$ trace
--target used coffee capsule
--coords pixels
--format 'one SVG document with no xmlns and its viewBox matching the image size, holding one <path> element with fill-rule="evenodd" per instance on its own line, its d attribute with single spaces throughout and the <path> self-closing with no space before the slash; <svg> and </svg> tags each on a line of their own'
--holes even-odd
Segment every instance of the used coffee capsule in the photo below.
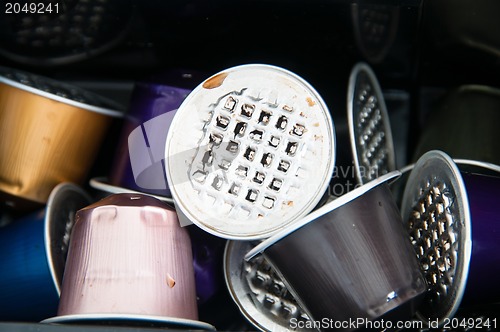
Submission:
<svg viewBox="0 0 500 332">
<path fill-rule="evenodd" d="M 90 197 L 79 187 L 70 183 L 63 183 L 58 185 L 52 190 L 45 209 L 13 221 L 7 226 L 0 228 L 0 295 L 0 321 L 38 321 L 56 314 L 66 258 L 72 228 L 74 223 L 76 211 L 91 203 Z"/>
<path fill-rule="evenodd" d="M 224 239 L 212 235 L 202 230 L 194 225 L 183 225 L 180 219 L 181 226 L 187 226 L 191 239 L 196 287 L 196 292 L 198 301 L 198 305 L 202 305 L 217 295 L 223 286 L 222 273 L 222 259 L 225 243 Z M 94 178 L 90 180 L 90 185 L 94 188 L 98 189 L 104 197 L 114 194 L 144 194 L 127 188 L 114 186 L 107 183 L 107 179 L 103 178 Z M 172 199 L 168 197 L 148 194 L 147 196 L 160 200 L 173 207 L 173 203 Z"/>
<path fill-rule="evenodd" d="M 106 132 L 114 117 L 121 117 L 122 113 L 114 110 L 118 108 L 112 102 L 78 88 L 36 75 L 8 68 L 0 68 L 0 131 L 2 135 L 0 142 L 0 200 L 10 207 L 19 210 L 41 206 L 46 203 L 52 189 L 61 182 L 70 182 L 82 184 L 96 156 Z"/>
<path fill-rule="evenodd" d="M 314 322 L 320 322 L 324 319 L 331 321 L 346 321 L 359 319 L 369 321 L 382 320 L 402 320 L 411 318 L 426 291 L 426 285 L 410 242 L 403 226 L 400 213 L 395 204 L 388 186 L 388 181 L 400 175 L 399 171 L 394 171 L 368 183 L 330 202 L 252 249 L 244 258 L 248 260 L 260 253 L 276 268 L 297 301 Z M 353 330 L 349 325 L 342 330 Z"/>
<path fill-rule="evenodd" d="M 261 331 L 288 331 L 294 326 L 305 326 L 310 320 L 303 308 L 301 308 L 276 271 L 266 259 L 261 255 L 255 257 L 249 261 L 244 261 L 244 255 L 258 243 L 258 241 L 228 241 L 224 255 L 224 272 L 226 284 L 231 296 L 246 319 Z M 312 331 L 315 329 L 296 328 L 297 331 Z"/>
<path fill-rule="evenodd" d="M 500 297 L 497 285 L 497 280 L 500 273 L 500 259 L 494 253 L 500 251 L 500 219 L 496 210 L 496 205 L 500 196 L 500 167 L 497 167 L 497 176 L 485 175 L 495 169 L 488 167 L 482 167 L 481 174 L 471 169 L 478 169 L 479 163 L 466 164 L 462 173 L 454 161 L 442 151 L 429 151 L 418 160 L 410 174 L 406 185 L 402 202 L 403 219 L 416 252 L 419 263 L 426 280 L 428 289 L 423 304 L 418 311 L 418 316 L 423 322 L 436 321 L 441 325 L 456 314 L 459 307 L 498 302 Z"/>
<path fill-rule="evenodd" d="M 395 162 L 395 154 L 390 122 L 384 98 L 380 86 L 373 70 L 366 63 L 358 63 L 352 70 L 350 75 L 347 101 L 349 130 L 355 170 L 357 180 L 359 184 L 363 184 L 396 169 Z"/>
<path fill-rule="evenodd" d="M 328 108 L 317 92 L 303 79 L 284 69 L 267 65 L 252 64 L 227 69 L 209 78 L 191 92 L 179 108 L 173 120 L 167 137 L 166 150 L 166 173 L 170 182 L 172 195 L 179 213 L 206 231 L 223 238 L 246 240 L 268 237 L 307 214 L 315 207 L 327 189 L 333 171 L 335 151 L 334 128 Z"/>
<path fill-rule="evenodd" d="M 89 324 L 122 324 L 128 322 L 166 326 L 201 329 L 214 329 L 211 325 L 198 321 L 198 317 L 191 245 L 189 234 L 185 228 L 180 227 L 175 211 L 171 207 L 152 197 L 138 194 L 116 194 L 78 211 L 68 254 L 68 262 L 65 269 L 57 317 L 43 321 L 47 323 L 72 323 L 85 321 Z"/>
<path fill-rule="evenodd" d="M 176 69 L 161 73 L 135 83 L 131 98 L 128 112 L 125 119 L 115 156 L 108 179 L 99 178 L 93 180 L 90 184 L 99 189 L 109 191 L 110 187 L 122 188 L 166 198 L 171 202 L 171 194 L 165 172 L 165 147 L 166 137 L 172 120 L 179 106 L 189 93 L 204 79 L 200 73 L 190 70 Z"/>
</svg>

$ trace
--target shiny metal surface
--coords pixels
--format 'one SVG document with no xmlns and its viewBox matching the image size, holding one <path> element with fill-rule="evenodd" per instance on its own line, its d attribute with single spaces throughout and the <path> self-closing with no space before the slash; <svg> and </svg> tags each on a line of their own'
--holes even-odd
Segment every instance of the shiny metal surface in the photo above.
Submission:
<svg viewBox="0 0 500 332">
<path fill-rule="evenodd" d="M 349 130 L 355 170 L 358 183 L 363 184 L 396 169 L 395 162 L 395 155 L 391 127 L 387 110 L 380 86 L 372 69 L 366 63 L 359 63 L 352 69 L 349 82 L 347 102 Z"/>
<path fill-rule="evenodd" d="M 483 175 L 496 176 L 500 175 L 500 165 L 496 165 L 491 163 L 481 161 L 465 159 L 453 159 L 453 160 L 459 169 L 461 173 L 470 173 Z M 403 199 L 404 190 L 411 172 L 415 166 L 415 164 L 409 164 L 399 170 L 401 172 L 401 176 L 390 185 L 393 195 L 396 201 L 398 206 L 400 207 Z"/>
<path fill-rule="evenodd" d="M 421 269 L 424 274 L 428 289 L 423 305 L 419 309 L 418 315 L 424 322 L 430 319 L 438 319 L 441 324 L 445 319 L 452 317 L 460 305 L 465 289 L 471 256 L 472 246 L 471 229 L 472 229 L 468 198 L 464 182 L 456 165 L 451 158 L 441 151 L 429 151 L 418 160 L 409 176 L 402 202 L 402 214 L 404 223 L 416 252 Z"/>
<path fill-rule="evenodd" d="M 388 319 L 402 320 L 411 318 L 427 288 L 412 248 L 402 224 L 400 215 L 386 183 L 400 172 L 391 172 L 338 198 L 312 213 L 289 229 L 265 241 L 247 254 L 244 259 L 249 259 L 259 252 L 275 267 L 298 302 L 310 315 L 311 319 L 318 320 L 325 318 L 341 321 L 359 318 L 375 320 L 384 316 Z"/>
<path fill-rule="evenodd" d="M 248 261 L 244 260 L 244 254 L 259 242 L 255 241 L 228 241 L 224 255 L 224 273 L 227 287 L 233 299 L 246 319 L 261 331 L 288 331 L 290 327 L 290 319 L 293 318 L 304 324 L 310 320 L 306 313 L 295 300 L 293 296 L 287 289 L 283 281 L 274 269 L 261 254 Z M 311 331 L 311 329 L 297 328 L 298 331 Z"/>
<path fill-rule="evenodd" d="M 0 76 L 0 131 L 2 135 L 0 142 L 0 198 L 10 207 L 18 210 L 31 206 L 41 205 L 46 202 L 51 191 L 58 183 L 67 182 L 82 183 L 92 164 L 114 115 L 121 116 L 120 112 L 93 105 L 84 106 L 88 100 L 85 93 L 79 94 L 79 89 L 68 88 L 61 97 L 58 84 L 52 85 L 53 81 L 32 75 L 27 75 L 28 79 L 24 79 L 24 73 L 19 74 L 18 81 L 8 78 L 19 73 L 15 71 L 3 72 L 0 73 L 10 76 Z M 43 84 L 48 87 L 46 92 Z M 73 97 L 79 100 L 68 99 Z M 68 94 L 74 91 L 74 95 Z"/>
<path fill-rule="evenodd" d="M 106 196 L 110 194 L 119 194 L 123 193 L 138 194 L 143 194 L 141 192 L 126 188 L 113 185 L 110 184 L 107 178 L 103 177 L 99 177 L 90 179 L 89 184 L 91 187 L 100 191 Z M 157 199 L 165 202 L 169 204 L 173 205 L 174 202 L 172 198 L 163 196 L 148 194 L 148 196 L 153 197 Z"/>
<path fill-rule="evenodd" d="M 215 327 L 207 323 L 180 318 L 164 317 L 148 315 L 126 314 L 77 314 L 73 315 L 58 316 L 41 321 L 42 324 L 59 325 L 79 326 L 88 330 L 88 326 L 92 326 L 92 330 L 100 326 L 112 326 L 121 329 L 125 327 L 136 328 L 143 332 L 143 328 L 154 329 L 164 329 L 189 330 L 216 331 Z"/>
<path fill-rule="evenodd" d="M 251 64 L 228 69 L 213 76 L 194 89 L 179 108 L 173 120 L 167 137 L 166 152 L 166 169 L 176 207 L 194 223 L 208 232 L 224 238 L 248 240 L 267 237 L 313 209 L 325 192 L 332 174 L 335 157 L 335 140 L 333 124 L 327 106 L 316 91 L 304 80 L 291 72 L 275 66 Z"/>
<path fill-rule="evenodd" d="M 134 194 L 116 194 L 78 211 L 70 245 L 61 293 L 58 316 L 100 314 L 121 314 L 161 316 L 164 320 L 168 318 L 198 320 L 191 243 L 187 230 L 180 227 L 175 211 L 160 201 L 144 195 Z"/>
</svg>

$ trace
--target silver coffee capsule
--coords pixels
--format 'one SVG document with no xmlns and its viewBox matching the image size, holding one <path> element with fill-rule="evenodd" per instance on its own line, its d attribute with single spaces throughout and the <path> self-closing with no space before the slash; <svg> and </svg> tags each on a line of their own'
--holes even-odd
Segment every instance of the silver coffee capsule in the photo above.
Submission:
<svg viewBox="0 0 500 332">
<path fill-rule="evenodd" d="M 259 241 L 228 241 L 226 247 L 224 255 L 224 273 L 227 286 L 231 296 L 246 319 L 261 331 L 289 331 L 291 326 L 291 319 L 295 320 L 298 326 L 306 326 L 310 319 L 306 312 L 297 302 L 286 286 L 277 272 L 262 255 L 257 256 L 248 261 L 244 261 L 244 255 L 256 245 Z M 296 331 L 309 331 L 306 329 L 298 329 Z"/>
<path fill-rule="evenodd" d="M 174 117 L 168 133 L 166 147 L 166 173 L 177 210 L 204 230 L 217 236 L 230 239 L 250 240 L 268 237 L 311 211 L 320 200 L 327 188 L 333 172 L 336 146 L 333 125 L 328 108 L 318 93 L 302 78 L 284 69 L 272 66 L 255 64 L 230 68 L 209 78 L 191 92 L 181 105 Z"/>
<path fill-rule="evenodd" d="M 363 184 L 396 169 L 395 162 L 395 156 L 392 135 L 388 113 L 378 80 L 370 67 L 364 63 L 359 63 L 352 69 L 349 81 L 347 104 L 348 108 L 348 122 L 356 176 L 358 183 Z"/>
<path fill-rule="evenodd" d="M 432 150 L 421 157 L 410 174 L 406 185 L 402 203 L 402 214 L 408 230 L 427 283 L 429 291 L 426 300 L 426 305 L 422 306 L 418 315 L 422 320 L 426 321 L 427 317 L 443 319 L 447 317 L 452 317 L 457 310 L 465 289 L 465 284 L 471 252 L 470 226 L 470 216 L 465 186 L 455 163 L 446 154 Z"/>
<path fill-rule="evenodd" d="M 417 315 L 423 322 L 437 322 L 441 325 L 454 316 L 460 306 L 471 307 L 492 303 L 498 303 L 500 296 L 497 285 L 500 272 L 500 221 L 496 204 L 500 195 L 500 167 L 492 164 L 463 160 L 454 160 L 442 151 L 432 150 L 420 157 L 409 175 L 402 200 L 402 213 L 405 224 L 427 284 L 428 290 L 423 304 L 419 309 Z"/>
<path fill-rule="evenodd" d="M 412 247 L 403 226 L 401 217 L 388 186 L 388 182 L 401 174 L 397 170 L 357 188 L 325 205 L 255 247 L 245 255 L 245 259 L 249 260 L 261 253 L 277 270 L 302 307 L 306 309 L 311 320 L 315 322 L 325 319 L 333 321 L 344 321 L 363 319 L 367 321 L 386 320 L 406 320 L 412 317 L 426 291 L 426 285 Z M 351 331 L 361 326 L 339 326 L 340 330 Z"/>
</svg>

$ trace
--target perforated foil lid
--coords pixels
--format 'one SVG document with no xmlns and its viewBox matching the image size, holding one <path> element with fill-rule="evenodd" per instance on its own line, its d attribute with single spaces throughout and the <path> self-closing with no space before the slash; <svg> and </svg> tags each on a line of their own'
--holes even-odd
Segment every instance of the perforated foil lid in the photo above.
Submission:
<svg viewBox="0 0 500 332">
<path fill-rule="evenodd" d="M 446 318 L 452 317 L 458 309 L 464 293 L 468 273 L 472 247 L 471 232 L 471 222 L 468 199 L 464 183 L 457 166 L 449 156 L 440 151 L 430 151 L 423 155 L 417 162 L 409 177 L 403 197 L 402 206 L 402 214 L 423 273 L 428 285 L 428 291 L 423 303 L 419 309 L 418 315 L 425 323 L 430 319 L 438 319 L 441 323 Z"/>
<path fill-rule="evenodd" d="M 389 117 L 379 83 L 374 73 L 369 66 L 363 63 L 359 63 L 352 69 L 349 81 L 347 104 L 348 108 L 348 120 L 351 145 L 353 154 L 356 177 L 359 183 L 363 184 L 396 169 L 395 164 L 395 155 Z"/>
<path fill-rule="evenodd" d="M 166 172 L 176 206 L 188 219 L 206 231 L 218 236 L 230 239 L 256 239 L 268 237 L 312 210 L 319 201 L 327 188 L 333 171 L 336 148 L 333 123 L 328 108 L 320 96 L 305 80 L 288 71 L 274 66 L 254 64 L 230 68 L 207 79 L 187 97 L 176 113 L 167 136 L 166 151 Z"/>
<path fill-rule="evenodd" d="M 280 277 L 263 255 L 259 255 L 246 262 L 243 256 L 256 245 L 259 241 L 228 241 L 226 247 L 224 255 L 224 273 L 227 286 L 231 296 L 244 316 L 256 327 L 263 331 L 290 331 L 292 319 L 297 322 L 296 326 L 311 326 L 306 323 L 311 320 L 306 312 L 296 301 L 289 291 Z M 300 331 L 308 331 L 308 329 L 296 329 Z"/>
</svg>

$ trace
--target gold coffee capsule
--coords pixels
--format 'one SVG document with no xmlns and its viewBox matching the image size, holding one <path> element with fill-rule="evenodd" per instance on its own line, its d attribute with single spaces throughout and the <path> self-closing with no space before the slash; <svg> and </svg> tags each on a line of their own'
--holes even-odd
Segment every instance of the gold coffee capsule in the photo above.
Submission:
<svg viewBox="0 0 500 332">
<path fill-rule="evenodd" d="M 45 203 L 51 191 L 58 183 L 65 182 L 82 183 L 93 162 L 108 127 L 111 123 L 113 117 L 118 117 L 122 115 L 110 102 L 100 97 L 75 87 L 35 75 L 7 68 L 0 68 L 0 202 L 18 210 Z"/>
</svg>

